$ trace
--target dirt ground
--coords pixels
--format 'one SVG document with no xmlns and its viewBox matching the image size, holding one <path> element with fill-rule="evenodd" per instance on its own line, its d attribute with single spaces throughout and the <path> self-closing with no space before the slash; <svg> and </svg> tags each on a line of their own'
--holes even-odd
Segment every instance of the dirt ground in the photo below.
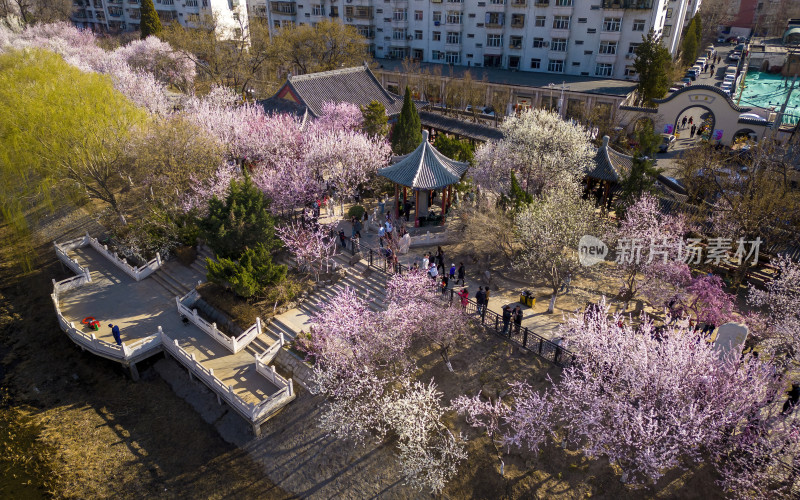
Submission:
<svg viewBox="0 0 800 500">
<path fill-rule="evenodd" d="M 0 402 L 0 448 L 13 451 L 0 457 L 0 495 L 4 498 L 92 498 L 105 497 L 214 498 L 430 498 L 429 494 L 404 487 L 386 445 L 376 444 L 363 450 L 323 436 L 315 424 L 322 400 L 305 393 L 262 428 L 265 436 L 238 448 L 223 441 L 214 426 L 205 422 L 190 405 L 175 394 L 147 361 L 139 367 L 143 380 L 134 384 L 117 364 L 82 352 L 59 330 L 50 301 L 51 280 L 68 276 L 56 259 L 48 241 L 42 240 L 36 248 L 40 264 L 33 273 L 18 276 L 6 258 L 0 272 L 0 378 L 9 395 Z M 720 498 L 711 474 L 702 468 L 667 476 L 654 487 L 636 491 L 621 484 L 615 471 L 602 459 L 590 459 L 576 452 L 551 446 L 536 455 L 515 449 L 505 455 L 505 476 L 499 475 L 499 464 L 488 438 L 466 424 L 462 416 L 448 415 L 452 425 L 467 436 L 470 456 L 443 494 L 443 498 L 563 499 L 596 498 Z M 438 353 L 419 347 L 419 379 L 434 379 L 443 393 L 444 404 L 460 394 L 484 393 L 496 397 L 513 380 L 526 380 L 537 388 L 547 385 L 547 376 L 557 377 L 558 370 L 535 356 L 521 353 L 498 337 L 482 332 L 465 338 L 450 355 L 455 372 L 448 372 Z M 59 240 L 92 223 L 91 218 L 81 217 L 48 224 L 48 233 Z"/>
</svg>

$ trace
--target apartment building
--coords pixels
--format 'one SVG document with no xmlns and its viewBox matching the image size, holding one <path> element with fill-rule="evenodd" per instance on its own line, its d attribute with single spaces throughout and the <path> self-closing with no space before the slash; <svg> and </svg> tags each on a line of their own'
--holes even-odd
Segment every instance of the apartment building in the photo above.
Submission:
<svg viewBox="0 0 800 500">
<path fill-rule="evenodd" d="M 678 53 L 682 28 L 687 15 L 699 6 L 699 0 L 334 0 L 266 1 L 263 7 L 256 4 L 266 0 L 250 0 L 250 8 L 267 14 L 271 26 L 276 28 L 293 24 L 316 23 L 328 18 L 354 26 L 370 41 L 370 49 L 377 58 L 403 59 L 408 58 L 424 62 L 611 78 L 633 78 L 633 53 L 642 36 L 652 29 L 661 36 L 672 54 Z"/>
<path fill-rule="evenodd" d="M 247 9 L 243 0 L 153 0 L 154 6 L 163 24 L 176 21 L 185 26 L 198 26 L 205 16 L 214 16 L 217 21 L 217 35 L 223 39 L 237 38 L 242 36 L 242 30 L 247 30 Z M 74 9 L 71 18 L 76 27 L 90 29 L 97 32 L 135 31 L 139 29 L 140 17 L 140 0 L 74 0 Z"/>
</svg>

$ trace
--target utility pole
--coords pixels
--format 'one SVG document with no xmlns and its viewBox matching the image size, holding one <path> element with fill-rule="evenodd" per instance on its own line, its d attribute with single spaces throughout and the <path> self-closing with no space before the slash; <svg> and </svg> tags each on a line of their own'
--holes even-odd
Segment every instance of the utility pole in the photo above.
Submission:
<svg viewBox="0 0 800 500">
<path fill-rule="evenodd" d="M 564 112 L 564 92 L 569 89 L 569 86 L 565 86 L 565 82 L 562 81 L 561 90 L 561 95 L 559 101 L 559 115 L 562 119 L 563 118 Z"/>
<path fill-rule="evenodd" d="M 791 87 L 789 87 L 786 98 L 778 114 L 777 114 L 775 122 L 773 122 L 773 130 L 771 136 L 773 139 L 777 136 L 778 130 L 781 126 L 783 115 L 784 115 L 797 80 L 798 75 L 796 73 L 793 78 Z"/>
</svg>

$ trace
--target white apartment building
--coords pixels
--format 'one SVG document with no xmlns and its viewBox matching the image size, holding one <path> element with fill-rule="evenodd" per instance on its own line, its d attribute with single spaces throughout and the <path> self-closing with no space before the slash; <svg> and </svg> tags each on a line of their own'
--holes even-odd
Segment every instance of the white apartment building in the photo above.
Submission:
<svg viewBox="0 0 800 500">
<path fill-rule="evenodd" d="M 205 16 L 214 16 L 217 21 L 217 35 L 223 39 L 237 38 L 242 36 L 242 31 L 247 29 L 247 10 L 243 0 L 152 0 L 162 23 L 177 21 L 183 25 L 191 27 L 198 25 Z M 138 31 L 140 20 L 140 0 L 74 0 L 74 8 L 71 19 L 77 27 L 91 29 L 98 32 Z"/>
<path fill-rule="evenodd" d="M 376 58 L 409 58 L 424 62 L 623 79 L 633 77 L 633 51 L 650 28 L 660 35 L 673 56 L 679 51 L 681 31 L 688 12 L 697 9 L 700 0 L 299 0 L 249 0 L 250 13 L 266 14 L 272 27 L 306 23 L 314 24 L 328 18 L 354 26 L 370 41 L 370 48 Z"/>
</svg>

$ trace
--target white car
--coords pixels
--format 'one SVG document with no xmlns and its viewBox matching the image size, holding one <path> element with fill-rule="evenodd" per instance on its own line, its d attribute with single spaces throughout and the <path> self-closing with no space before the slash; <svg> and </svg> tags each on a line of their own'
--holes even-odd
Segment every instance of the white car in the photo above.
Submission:
<svg viewBox="0 0 800 500">
<path fill-rule="evenodd" d="M 767 121 L 765 118 L 757 114 L 753 113 L 744 113 L 739 115 L 739 119 L 747 119 L 754 120 Z"/>
</svg>

